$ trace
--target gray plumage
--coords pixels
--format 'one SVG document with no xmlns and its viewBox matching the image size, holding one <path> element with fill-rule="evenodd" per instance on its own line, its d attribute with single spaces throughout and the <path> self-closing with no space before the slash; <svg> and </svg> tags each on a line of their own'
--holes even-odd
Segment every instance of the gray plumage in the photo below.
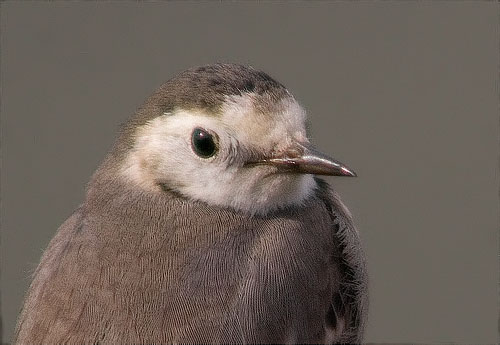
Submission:
<svg viewBox="0 0 500 345">
<path fill-rule="evenodd" d="M 116 344 L 147 343 L 355 343 L 361 342 L 367 311 L 367 283 L 364 259 L 358 234 L 349 215 L 336 194 L 319 178 L 314 193 L 300 206 L 282 207 L 264 215 L 250 214 L 188 198 L 166 185 L 161 193 L 151 193 L 116 177 L 123 154 L 133 145 L 134 130 L 153 118 L 176 107 L 198 109 L 216 113 L 225 99 L 220 95 L 252 92 L 266 96 L 269 103 L 289 95 L 284 87 L 265 74 L 243 66 L 218 64 L 190 70 L 162 86 L 123 128 L 115 146 L 90 182 L 84 202 L 60 228 L 46 250 L 36 271 L 16 327 L 14 343 L 21 344 L 103 343 Z"/>
</svg>

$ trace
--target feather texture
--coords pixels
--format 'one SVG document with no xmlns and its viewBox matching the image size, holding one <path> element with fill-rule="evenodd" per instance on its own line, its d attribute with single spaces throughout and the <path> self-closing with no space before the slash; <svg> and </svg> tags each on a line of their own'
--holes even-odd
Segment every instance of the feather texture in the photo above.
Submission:
<svg viewBox="0 0 500 345">
<path fill-rule="evenodd" d="M 366 308 L 366 276 L 357 233 L 337 196 L 333 195 L 324 182 L 303 207 L 283 209 L 267 216 L 251 216 L 231 210 L 191 201 L 170 193 L 158 194 L 146 193 L 111 179 L 101 179 L 90 188 L 86 201 L 61 227 L 47 249 L 36 272 L 19 319 L 14 342 L 18 344 L 167 343 L 349 343 L 360 342 Z"/>
</svg>

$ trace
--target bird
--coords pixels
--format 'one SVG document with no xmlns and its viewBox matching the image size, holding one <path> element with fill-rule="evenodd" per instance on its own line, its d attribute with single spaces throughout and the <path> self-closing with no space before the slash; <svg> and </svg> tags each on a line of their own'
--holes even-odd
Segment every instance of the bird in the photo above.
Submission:
<svg viewBox="0 0 500 345">
<path fill-rule="evenodd" d="M 314 148 L 308 136 L 306 112 L 286 87 L 266 73 L 252 67 L 233 63 L 216 63 L 187 69 L 162 84 L 120 128 L 113 145 L 87 184 L 84 201 L 60 227 L 44 252 L 34 274 L 17 321 L 13 342 L 17 344 L 54 344 L 211 343 L 216 344 L 295 343 L 348 344 L 363 341 L 368 309 L 368 276 L 362 243 L 351 214 L 331 186 L 320 175 L 356 177 L 352 169 Z"/>
</svg>

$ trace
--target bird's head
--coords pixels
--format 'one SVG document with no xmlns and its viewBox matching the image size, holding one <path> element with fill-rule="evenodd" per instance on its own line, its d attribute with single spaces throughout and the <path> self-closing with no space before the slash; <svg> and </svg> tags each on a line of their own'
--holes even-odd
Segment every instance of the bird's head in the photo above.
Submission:
<svg viewBox="0 0 500 345">
<path fill-rule="evenodd" d="M 185 197 L 224 207 L 228 207 L 253 214 L 263 214 L 281 207 L 300 204 L 310 195 L 316 186 L 313 174 L 326 175 L 355 176 L 354 172 L 342 164 L 315 150 L 308 141 L 305 125 L 306 114 L 286 88 L 264 73 L 245 66 L 227 64 L 217 64 L 187 70 L 166 83 L 155 92 L 125 127 L 123 136 L 128 145 L 120 161 L 120 173 L 127 181 L 151 192 L 163 193 L 172 191 Z"/>
</svg>

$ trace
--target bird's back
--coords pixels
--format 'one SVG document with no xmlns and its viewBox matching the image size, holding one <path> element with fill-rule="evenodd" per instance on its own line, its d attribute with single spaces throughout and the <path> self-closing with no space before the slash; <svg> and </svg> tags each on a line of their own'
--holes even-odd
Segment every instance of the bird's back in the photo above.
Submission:
<svg viewBox="0 0 500 345">
<path fill-rule="evenodd" d="M 115 182 L 113 187 L 88 196 L 87 200 L 61 227 L 47 249 L 37 270 L 17 326 L 16 342 L 21 344 L 48 343 L 294 343 L 355 342 L 360 340 L 365 302 L 365 282 L 363 261 L 356 232 L 338 201 L 330 196 L 324 184 L 302 207 L 283 209 L 267 216 L 253 216 L 184 199 L 170 193 L 154 196 Z"/>
</svg>

